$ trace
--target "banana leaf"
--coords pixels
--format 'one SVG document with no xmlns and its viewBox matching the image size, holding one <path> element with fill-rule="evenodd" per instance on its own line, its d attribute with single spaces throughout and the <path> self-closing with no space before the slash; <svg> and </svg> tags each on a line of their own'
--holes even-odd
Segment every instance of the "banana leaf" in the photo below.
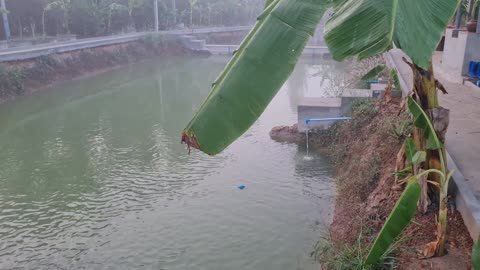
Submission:
<svg viewBox="0 0 480 270">
<path fill-rule="evenodd" d="M 439 42 L 443 32 L 459 4 L 460 0 L 338 0 L 334 4 L 334 15 L 327 24 L 325 30 L 325 39 L 334 59 L 341 61 L 349 57 L 357 55 L 361 59 L 379 54 L 391 48 L 394 44 L 405 52 L 412 60 L 416 64 L 424 69 L 428 68 L 431 57 Z"/>
<path fill-rule="evenodd" d="M 369 71 L 363 76 L 362 76 L 360 80 L 362 81 L 366 81 L 371 80 L 377 78 L 379 74 L 380 74 L 385 70 L 386 66 L 384 65 L 377 65 L 377 66 L 373 68 Z"/>
<path fill-rule="evenodd" d="M 249 36 L 245 39 L 240 48 L 214 84 L 210 94 L 196 114 L 184 130 L 181 141 L 210 155 L 214 155 L 222 151 L 245 132 L 260 116 L 293 70 L 303 50 L 330 3 L 330 0 L 300 0 L 296 1 L 284 0 L 276 0 L 269 5 Z"/>
<path fill-rule="evenodd" d="M 265 8 L 266 8 L 275 0 L 266 0 L 265 3 Z"/>
<path fill-rule="evenodd" d="M 425 138 L 427 139 L 427 149 L 434 150 L 443 148 L 443 145 L 439 139 L 434 129 L 433 125 L 428 116 L 417 102 L 410 96 L 409 96 L 407 101 L 409 109 L 413 116 L 414 120 L 414 125 L 419 128 L 423 129 Z"/>
<path fill-rule="evenodd" d="M 375 241 L 365 261 L 365 265 L 374 265 L 382 258 L 401 233 L 410 222 L 415 215 L 418 201 L 421 193 L 421 187 L 417 180 L 417 176 L 413 176 L 409 181 L 407 186 L 386 221 Z"/>
<path fill-rule="evenodd" d="M 415 144 L 412 138 L 407 138 L 405 144 L 405 152 L 407 159 L 410 164 L 413 162 L 413 158 L 415 154 L 417 151 Z"/>
<path fill-rule="evenodd" d="M 480 270 L 480 240 L 477 240 L 474 244 L 472 252 L 471 260 L 472 260 L 473 269 L 476 270 Z"/>
</svg>

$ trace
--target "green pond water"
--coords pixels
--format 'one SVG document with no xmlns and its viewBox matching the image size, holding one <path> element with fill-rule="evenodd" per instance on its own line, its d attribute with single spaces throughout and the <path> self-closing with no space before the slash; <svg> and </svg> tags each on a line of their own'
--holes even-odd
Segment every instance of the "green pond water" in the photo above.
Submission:
<svg viewBox="0 0 480 270">
<path fill-rule="evenodd" d="M 301 96 L 318 91 L 325 82 L 325 74 L 336 73 L 336 65 L 319 65 L 319 60 L 302 60 L 292 76 L 256 124 L 239 140 L 217 157 L 210 157 L 195 151 L 190 154 L 180 142 L 181 131 L 209 92 L 210 86 L 229 59 L 221 57 L 185 58 L 154 59 L 92 77 L 68 82 L 0 106 L 0 269 L 83 269 L 248 270 L 319 269 L 309 256 L 313 246 L 331 220 L 334 196 L 333 172 L 327 159 L 319 155 L 306 161 L 304 146 L 278 143 L 271 140 L 268 134 L 272 126 L 296 123 L 296 104 Z M 246 185 L 246 189 L 238 190 L 237 185 Z"/>
</svg>

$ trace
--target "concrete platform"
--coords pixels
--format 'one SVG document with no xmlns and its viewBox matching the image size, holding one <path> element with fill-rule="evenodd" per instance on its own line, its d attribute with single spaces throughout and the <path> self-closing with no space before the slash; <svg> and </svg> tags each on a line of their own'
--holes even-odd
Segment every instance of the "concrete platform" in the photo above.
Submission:
<svg viewBox="0 0 480 270">
<path fill-rule="evenodd" d="M 341 97 L 304 97 L 300 99 L 297 107 L 298 117 L 298 128 L 299 132 L 306 132 L 307 130 L 318 129 L 322 130 L 330 127 L 335 121 L 310 122 L 307 127 L 306 121 L 307 119 L 330 118 L 344 117 L 350 109 L 352 103 L 355 99 L 362 98 L 372 98 L 380 96 L 379 92 L 383 91 L 368 89 L 343 89 Z"/>
<path fill-rule="evenodd" d="M 434 68 L 436 77 L 446 88 L 449 94 L 445 95 L 440 94 L 440 105 L 450 110 L 450 125 L 447 133 L 446 144 L 450 159 L 448 163 L 449 168 L 457 171 L 453 177 L 457 192 L 456 196 L 457 208 L 461 213 L 467 227 L 473 239 L 477 240 L 480 234 L 480 92 L 457 82 L 448 81 L 449 76 L 445 76 L 441 69 L 440 64 L 441 55 L 437 53 L 433 59 Z M 397 69 L 404 94 L 408 94 L 413 87 L 413 75 L 410 67 L 402 61 L 402 57 L 409 58 L 400 50 L 394 49 L 385 54 L 385 58 L 389 67 Z"/>
<path fill-rule="evenodd" d="M 327 118 L 338 117 L 342 116 L 342 98 L 329 97 L 313 98 L 304 98 L 299 101 L 297 109 L 298 115 L 298 128 L 299 132 L 305 132 L 312 129 L 326 129 L 332 125 L 334 121 L 324 122 L 315 122 L 309 123 L 308 128 L 305 120 L 315 118 Z"/>
</svg>

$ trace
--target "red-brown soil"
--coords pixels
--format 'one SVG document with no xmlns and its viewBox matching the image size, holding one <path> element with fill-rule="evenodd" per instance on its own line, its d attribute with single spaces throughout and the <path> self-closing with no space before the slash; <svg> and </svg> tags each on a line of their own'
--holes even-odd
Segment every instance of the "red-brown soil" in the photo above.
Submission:
<svg viewBox="0 0 480 270">
<path fill-rule="evenodd" d="M 313 139 L 319 151 L 329 154 L 336 163 L 337 195 L 333 221 L 330 227 L 330 237 L 335 244 L 353 243 L 357 238 L 362 226 L 368 225 L 377 234 L 402 192 L 402 188 L 396 185 L 392 172 L 394 172 L 397 154 L 400 149 L 404 138 L 397 136 L 392 132 L 400 107 L 398 99 L 386 104 L 378 101 L 375 105 L 375 109 L 363 108 L 363 112 L 353 112 L 353 121 L 337 125 L 329 135 L 322 135 Z M 453 209 L 449 210 L 448 223 L 448 236 L 447 245 L 448 255 L 438 258 L 422 259 L 414 250 L 422 250 L 424 245 L 436 239 L 436 226 L 435 222 L 437 210 L 433 205 L 426 214 L 417 213 L 414 221 L 408 226 L 403 235 L 406 239 L 410 239 L 401 245 L 402 247 L 397 255 L 398 263 L 398 269 L 471 269 L 470 257 L 473 243 L 459 212 Z"/>
</svg>

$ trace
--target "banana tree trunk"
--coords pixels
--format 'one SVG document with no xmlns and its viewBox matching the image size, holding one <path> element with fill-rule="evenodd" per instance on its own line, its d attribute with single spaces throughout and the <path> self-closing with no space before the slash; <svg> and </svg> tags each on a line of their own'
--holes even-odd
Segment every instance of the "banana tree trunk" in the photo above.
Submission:
<svg viewBox="0 0 480 270">
<path fill-rule="evenodd" d="M 424 70 L 416 65 L 407 62 L 412 69 L 414 76 L 414 92 L 417 102 L 427 114 L 433 124 L 436 134 L 444 148 L 437 150 L 430 150 L 428 144 L 426 137 L 425 131 L 417 127 L 414 127 L 413 138 L 417 148 L 427 153 L 427 161 L 424 169 L 435 169 L 441 171 L 446 175 L 448 170 L 445 163 L 444 157 L 446 157 L 445 144 L 445 137 L 449 122 L 449 111 L 439 106 L 438 95 L 438 88 L 445 92 L 443 87 L 435 78 L 431 62 L 428 70 Z M 449 182 L 442 180 L 438 174 L 431 173 L 428 177 L 429 180 L 434 181 L 439 184 L 439 194 L 437 195 L 439 199 L 439 221 L 437 225 L 437 240 L 431 243 L 433 255 L 437 256 L 441 256 L 445 255 L 445 247 L 447 227 L 447 187 L 443 187 Z"/>
</svg>

